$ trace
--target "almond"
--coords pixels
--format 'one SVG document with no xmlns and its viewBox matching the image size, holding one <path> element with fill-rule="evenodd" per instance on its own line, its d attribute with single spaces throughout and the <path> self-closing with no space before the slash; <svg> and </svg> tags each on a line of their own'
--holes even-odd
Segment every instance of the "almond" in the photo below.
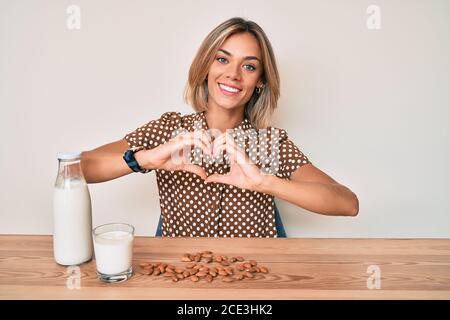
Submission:
<svg viewBox="0 0 450 320">
<path fill-rule="evenodd" d="M 236 280 L 241 280 L 245 277 L 241 274 L 237 274 L 232 277 Z"/>
<path fill-rule="evenodd" d="M 209 269 L 211 270 L 210 271 L 217 273 L 218 271 L 218 269 L 214 267 L 213 267 Z"/>
<path fill-rule="evenodd" d="M 234 273 L 234 269 L 230 267 L 226 268 L 225 267 L 225 271 L 230 275 L 232 275 Z"/>
<path fill-rule="evenodd" d="M 216 277 L 217 275 L 217 273 L 213 271 L 210 271 L 209 273 L 212 277 Z"/>
<path fill-rule="evenodd" d="M 181 260 L 181 261 L 186 262 L 191 262 L 192 261 L 189 256 L 186 255 L 182 257 Z"/>
<path fill-rule="evenodd" d="M 209 258 L 205 258 L 205 262 L 208 263 L 212 263 L 213 260 L 212 257 L 207 257 Z"/>
<path fill-rule="evenodd" d="M 260 266 L 260 271 L 263 273 L 267 274 L 268 272 L 268 271 L 267 267 L 262 266 L 261 268 Z"/>
<path fill-rule="evenodd" d="M 218 273 L 218 274 L 223 276 L 227 276 L 228 274 L 225 270 L 221 269 L 223 270 L 219 270 Z"/>
<path fill-rule="evenodd" d="M 197 276 L 193 275 L 190 277 L 190 280 L 194 282 L 198 282 L 199 280 L 199 278 Z"/>
<path fill-rule="evenodd" d="M 198 273 L 198 270 L 196 269 L 192 269 L 189 271 L 191 275 L 196 275 L 194 274 Z"/>
<path fill-rule="evenodd" d="M 151 275 L 153 272 L 153 268 L 152 270 L 152 271 L 151 271 L 147 269 L 146 268 L 143 272 L 144 275 Z"/>
</svg>

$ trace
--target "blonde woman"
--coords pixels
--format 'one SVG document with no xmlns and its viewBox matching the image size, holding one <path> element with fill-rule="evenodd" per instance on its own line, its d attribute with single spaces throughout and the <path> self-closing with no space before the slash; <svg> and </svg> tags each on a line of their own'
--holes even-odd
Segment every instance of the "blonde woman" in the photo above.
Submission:
<svg viewBox="0 0 450 320">
<path fill-rule="evenodd" d="M 280 94 L 280 80 L 272 47 L 264 31 L 254 22 L 238 18 L 232 18 L 222 23 L 209 33 L 201 45 L 191 65 L 184 100 L 194 108 L 195 112 L 184 116 L 176 112 L 168 112 L 125 135 L 123 139 L 82 153 L 82 168 L 88 183 L 104 182 L 134 172 L 156 172 L 160 199 L 161 215 L 157 235 L 174 237 L 283 237 L 285 233 L 273 198 L 280 198 L 310 211 L 325 215 L 356 216 L 359 210 L 358 199 L 353 192 L 314 166 L 309 160 L 288 137 L 285 130 L 270 127 L 269 123 Z"/>
</svg>

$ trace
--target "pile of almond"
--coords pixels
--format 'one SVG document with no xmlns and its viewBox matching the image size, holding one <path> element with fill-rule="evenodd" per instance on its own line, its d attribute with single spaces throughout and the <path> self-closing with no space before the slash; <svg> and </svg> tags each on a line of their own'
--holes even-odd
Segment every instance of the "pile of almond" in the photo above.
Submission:
<svg viewBox="0 0 450 320">
<path fill-rule="evenodd" d="M 143 273 L 147 275 L 162 276 L 170 278 L 176 283 L 180 280 L 189 279 L 195 283 L 204 278 L 207 282 L 211 282 L 215 279 L 220 278 L 225 282 L 232 282 L 236 280 L 242 280 L 246 278 L 250 279 L 254 278 L 254 273 L 262 273 L 266 274 L 270 271 L 264 266 L 259 266 L 255 260 L 245 261 L 244 257 L 229 257 L 222 255 L 215 255 L 210 251 L 202 251 L 204 252 L 193 254 L 185 254 L 181 257 L 181 261 L 186 263 L 184 267 L 179 267 L 165 263 L 152 263 L 144 262 L 139 265 L 144 270 Z"/>
</svg>

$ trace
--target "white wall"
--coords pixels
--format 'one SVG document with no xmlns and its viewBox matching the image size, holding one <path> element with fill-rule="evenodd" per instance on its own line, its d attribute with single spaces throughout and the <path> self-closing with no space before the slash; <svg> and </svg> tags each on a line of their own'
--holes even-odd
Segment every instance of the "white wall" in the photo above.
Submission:
<svg viewBox="0 0 450 320">
<path fill-rule="evenodd" d="M 0 0 L 0 133 L 2 138 L 0 163 L 1 189 L 0 233 L 52 234 L 52 193 L 57 167 L 56 153 L 62 151 L 87 150 L 123 137 L 126 133 L 169 110 L 191 113 L 191 109 L 181 100 L 189 66 L 200 43 L 211 29 L 231 16 L 243 16 L 259 23 L 271 39 L 279 64 L 282 83 L 282 98 L 273 124 L 287 130 L 290 136 L 316 166 L 353 190 L 360 199 L 360 215 L 356 218 L 328 217 L 311 213 L 284 202 L 279 204 L 289 236 L 309 237 L 450 237 L 449 167 L 450 71 L 450 2 L 446 0 L 384 1 L 235 1 L 80 1 L 12 1 Z M 90 185 L 93 204 L 94 225 L 115 221 L 134 223 L 139 235 L 153 235 L 159 214 L 155 175 L 134 174 L 103 184 Z M 81 30 L 66 29 L 66 9 L 71 3 L 81 7 Z M 381 7 L 381 30 L 368 30 L 366 8 L 372 4 Z"/>
</svg>

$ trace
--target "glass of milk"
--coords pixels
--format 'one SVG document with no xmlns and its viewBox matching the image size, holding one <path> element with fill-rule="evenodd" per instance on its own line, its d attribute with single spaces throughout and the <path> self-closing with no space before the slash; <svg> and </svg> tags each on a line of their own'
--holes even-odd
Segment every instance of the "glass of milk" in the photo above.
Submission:
<svg viewBox="0 0 450 320">
<path fill-rule="evenodd" d="M 110 223 L 93 228 L 93 236 L 94 248 L 97 271 L 98 278 L 105 282 L 120 282 L 129 279 L 132 275 L 132 257 L 134 234 L 134 228 L 132 225 L 121 223 Z"/>
</svg>

